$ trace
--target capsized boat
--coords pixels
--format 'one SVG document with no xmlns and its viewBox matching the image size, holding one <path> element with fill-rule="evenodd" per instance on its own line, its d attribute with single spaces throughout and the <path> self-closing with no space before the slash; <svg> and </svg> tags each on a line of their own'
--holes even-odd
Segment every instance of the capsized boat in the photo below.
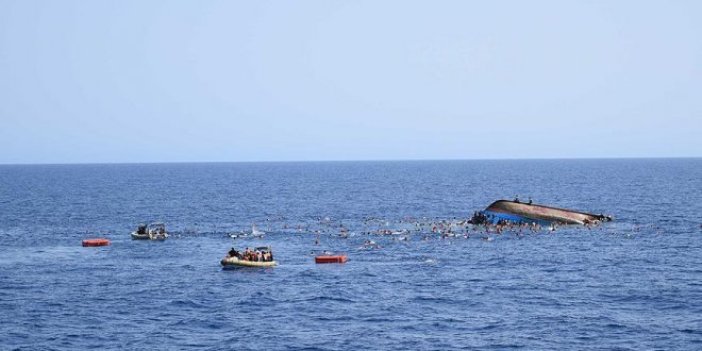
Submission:
<svg viewBox="0 0 702 351">
<path fill-rule="evenodd" d="M 277 261 L 273 260 L 273 257 L 271 247 L 266 246 L 264 247 L 258 247 L 248 252 L 241 253 L 232 248 L 227 255 L 220 262 L 224 269 L 228 269 L 245 267 L 254 268 L 264 268 L 277 266 Z M 269 261 L 264 259 L 258 260 L 255 254 L 252 254 L 256 252 L 260 252 L 262 257 L 269 257 Z"/>
<path fill-rule="evenodd" d="M 162 223 L 152 223 L 148 225 L 140 224 L 137 228 L 137 230 L 131 233 L 132 240 L 165 240 L 169 235 L 165 228 L 165 225 Z"/>
<path fill-rule="evenodd" d="M 553 223 L 566 224 L 577 224 L 581 225 L 590 224 L 595 224 L 600 222 L 611 221 L 613 217 L 600 214 L 595 214 L 573 210 L 541 205 L 521 202 L 516 200 L 499 200 L 494 202 L 484 210 L 475 214 L 471 221 L 473 224 L 490 223 L 495 224 L 500 221 L 504 221 L 520 223 L 538 223 L 542 225 L 548 225 Z"/>
</svg>

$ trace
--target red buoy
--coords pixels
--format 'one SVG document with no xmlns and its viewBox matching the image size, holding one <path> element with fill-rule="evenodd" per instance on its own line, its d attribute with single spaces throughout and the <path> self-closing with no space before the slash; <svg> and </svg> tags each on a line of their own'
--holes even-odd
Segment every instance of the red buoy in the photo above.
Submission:
<svg viewBox="0 0 702 351">
<path fill-rule="evenodd" d="M 319 264 L 326 263 L 344 263 L 348 260 L 346 255 L 320 255 L 315 257 L 315 263 Z"/>
<path fill-rule="evenodd" d="M 91 247 L 106 246 L 110 245 L 110 241 L 108 239 L 102 238 L 95 238 L 93 239 L 84 239 L 82 242 L 82 246 L 85 247 Z"/>
</svg>

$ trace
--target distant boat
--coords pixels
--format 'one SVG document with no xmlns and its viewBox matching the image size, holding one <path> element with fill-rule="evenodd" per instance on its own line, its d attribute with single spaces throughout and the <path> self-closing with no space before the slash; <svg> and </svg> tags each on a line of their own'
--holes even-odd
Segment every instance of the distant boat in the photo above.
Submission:
<svg viewBox="0 0 702 351">
<path fill-rule="evenodd" d="M 611 221 L 612 217 L 601 214 L 595 214 L 573 210 L 516 201 L 506 200 L 498 200 L 493 203 L 471 220 L 472 223 L 489 222 L 494 224 L 501 220 L 511 222 L 536 223 L 544 225 L 548 225 L 552 223 L 567 224 L 593 224 L 606 221 Z"/>
<path fill-rule="evenodd" d="M 148 225 L 140 224 L 137 229 L 137 230 L 131 233 L 132 240 L 157 240 L 162 241 L 166 239 L 169 235 L 165 228 L 165 225 L 162 223 L 152 223 Z"/>
</svg>

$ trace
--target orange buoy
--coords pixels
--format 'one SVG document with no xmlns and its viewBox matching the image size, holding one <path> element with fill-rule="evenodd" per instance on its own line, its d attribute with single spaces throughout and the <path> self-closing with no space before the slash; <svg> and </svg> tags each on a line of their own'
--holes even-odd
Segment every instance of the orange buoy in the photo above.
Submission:
<svg viewBox="0 0 702 351">
<path fill-rule="evenodd" d="M 328 263 L 344 263 L 348 260 L 346 255 L 320 255 L 315 257 L 315 263 L 319 264 Z"/>
<path fill-rule="evenodd" d="M 95 238 L 93 239 L 84 239 L 82 242 L 82 246 L 85 247 L 91 247 L 106 246 L 110 245 L 110 241 L 108 239 L 102 238 Z"/>
</svg>

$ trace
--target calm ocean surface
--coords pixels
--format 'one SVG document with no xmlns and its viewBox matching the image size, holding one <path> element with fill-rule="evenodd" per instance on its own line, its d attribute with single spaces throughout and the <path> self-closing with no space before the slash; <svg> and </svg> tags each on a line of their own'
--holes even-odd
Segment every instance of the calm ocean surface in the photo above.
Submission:
<svg viewBox="0 0 702 351">
<path fill-rule="evenodd" d="M 0 166 L 0 350 L 49 350 L 123 349 L 127 350 L 222 349 L 250 350 L 485 349 L 647 349 L 702 350 L 702 159 L 635 160 L 356 162 L 288 163 Z M 517 196 L 540 203 L 614 215 L 615 221 L 594 229 L 560 228 L 553 233 L 491 235 L 490 242 L 477 230 L 467 238 L 442 239 L 417 232 L 400 242 L 396 236 L 366 235 L 368 230 L 414 228 L 412 223 L 466 218 L 497 199 Z M 223 271 L 218 262 L 230 247 L 271 245 L 280 266 L 273 269 Z M 173 236 L 164 242 L 132 241 L 129 234 L 139 222 L 164 221 Z M 343 265 L 314 265 L 312 253 L 324 249 L 347 252 L 350 261 Z M 250 229 L 253 222 L 268 233 L 261 239 L 231 239 L 227 233 Z M 82 248 L 82 238 L 107 237 L 113 245 L 100 248 Z M 360 247 L 369 238 L 383 248 L 367 251 Z M 338 237 L 340 225 L 351 230 L 348 238 Z M 316 230 L 320 230 L 320 245 L 315 245 Z"/>
</svg>

